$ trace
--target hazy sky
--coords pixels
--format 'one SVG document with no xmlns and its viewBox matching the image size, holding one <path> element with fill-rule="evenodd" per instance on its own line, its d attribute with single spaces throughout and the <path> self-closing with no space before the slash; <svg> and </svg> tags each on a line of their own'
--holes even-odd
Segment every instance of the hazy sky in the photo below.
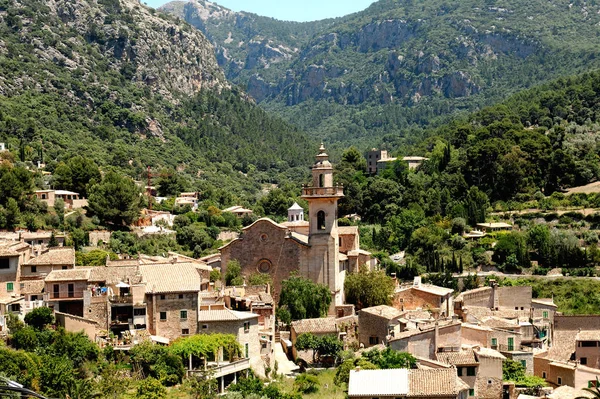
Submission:
<svg viewBox="0 0 600 399">
<path fill-rule="evenodd" d="M 302 21 L 310 21 L 333 17 L 338 17 L 362 10 L 375 1 L 373 0 L 219 0 L 214 2 L 235 11 L 246 11 L 283 20 Z M 168 0 L 141 0 L 151 6 L 158 7 L 168 2 Z"/>
</svg>

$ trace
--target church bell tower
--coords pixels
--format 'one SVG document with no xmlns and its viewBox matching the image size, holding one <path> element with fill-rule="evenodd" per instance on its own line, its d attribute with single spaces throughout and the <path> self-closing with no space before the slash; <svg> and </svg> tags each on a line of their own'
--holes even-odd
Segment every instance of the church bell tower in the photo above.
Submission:
<svg viewBox="0 0 600 399">
<path fill-rule="evenodd" d="M 346 274 L 340 270 L 339 261 L 339 244 L 337 218 L 337 201 L 344 196 L 342 186 L 333 185 L 333 167 L 329 161 L 323 144 L 321 144 L 315 163 L 312 168 L 312 185 L 302 187 L 302 197 L 309 203 L 309 236 L 308 241 L 310 248 L 308 256 L 307 269 L 302 272 L 313 281 L 326 285 L 330 288 L 333 298 L 332 305 L 341 305 L 343 301 L 343 281 Z"/>
</svg>

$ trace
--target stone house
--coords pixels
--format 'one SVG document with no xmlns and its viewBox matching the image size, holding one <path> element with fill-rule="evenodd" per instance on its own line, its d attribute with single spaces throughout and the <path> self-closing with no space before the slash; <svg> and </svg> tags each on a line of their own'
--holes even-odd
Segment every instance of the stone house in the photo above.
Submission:
<svg viewBox="0 0 600 399">
<path fill-rule="evenodd" d="M 423 358 L 435 359 L 435 355 L 441 347 L 447 350 L 457 350 L 461 348 L 461 323 L 457 321 L 449 321 L 451 322 L 441 323 L 437 322 L 429 327 L 423 327 L 418 330 L 410 330 L 402 332 L 389 341 L 389 347 L 398 351 L 404 351 Z"/>
<path fill-rule="evenodd" d="M 299 335 L 309 333 L 319 337 L 330 335 L 338 337 L 338 326 L 334 317 L 327 317 L 325 318 L 317 318 L 297 320 L 292 322 L 290 328 L 290 339 L 292 343 L 292 358 L 296 360 L 299 356 L 308 363 L 312 362 L 312 351 L 298 351 L 296 348 L 296 342 Z"/>
<path fill-rule="evenodd" d="M 88 282 L 92 268 L 78 268 L 67 270 L 53 270 L 45 277 L 44 301 L 48 306 L 58 312 L 71 314 L 80 317 L 84 317 L 84 296 L 88 301 L 91 295 L 88 289 Z"/>
<path fill-rule="evenodd" d="M 429 284 L 423 284 L 420 277 L 415 277 L 414 283 L 410 286 L 397 288 L 394 294 L 393 303 L 394 307 L 401 310 L 419 310 L 423 309 L 432 312 L 436 318 L 438 317 L 445 318 L 454 316 L 454 308 L 452 295 L 453 291 L 452 289 L 437 286 Z"/>
<path fill-rule="evenodd" d="M 80 198 L 80 194 L 78 193 L 65 190 L 39 190 L 34 193 L 39 201 L 46 203 L 49 207 L 53 207 L 58 199 L 63 199 L 66 209 L 77 209 L 82 208 L 88 205 L 88 201 L 84 198 Z"/>
<path fill-rule="evenodd" d="M 381 305 L 373 307 L 361 309 L 358 313 L 358 328 L 359 344 L 364 348 L 387 343 L 402 331 L 401 323 L 399 320 L 402 315 L 401 311 L 393 307 L 385 305 Z"/>
<path fill-rule="evenodd" d="M 464 399 L 468 397 L 469 388 L 461 379 L 456 376 L 456 370 L 452 368 L 433 368 L 429 369 L 403 369 L 351 370 L 348 387 L 348 399 L 381 398 L 417 398 Z"/>
<path fill-rule="evenodd" d="M 75 268 L 75 250 L 71 247 L 53 247 L 26 262 L 21 265 L 21 280 L 25 280 L 44 279 L 52 270 L 66 270 Z"/>
<path fill-rule="evenodd" d="M 259 338 L 259 332 L 258 315 L 253 313 L 236 311 L 227 308 L 219 310 L 203 310 L 198 313 L 198 325 L 197 330 L 199 334 L 210 334 L 214 333 L 231 334 L 236 336 L 238 342 L 242 348 L 242 354 L 243 358 L 248 359 L 250 367 L 263 375 L 264 370 L 261 355 L 261 344 Z"/>
<path fill-rule="evenodd" d="M 8 313 L 19 309 L 13 308 L 12 304 L 16 298 L 20 298 L 20 288 L 19 284 L 21 271 L 20 265 L 26 262 L 30 259 L 30 246 L 25 243 L 16 241 L 5 241 L 0 243 L 0 314 Z"/>
</svg>

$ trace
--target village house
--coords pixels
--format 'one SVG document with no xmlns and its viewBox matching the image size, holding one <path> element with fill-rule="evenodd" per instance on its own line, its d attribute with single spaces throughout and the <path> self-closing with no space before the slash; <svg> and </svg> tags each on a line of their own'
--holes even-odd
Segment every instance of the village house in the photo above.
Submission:
<svg viewBox="0 0 600 399">
<path fill-rule="evenodd" d="M 233 214 L 240 218 L 244 217 L 245 216 L 249 216 L 253 214 L 253 211 L 249 209 L 245 208 L 241 206 L 233 206 L 222 210 L 222 212 L 232 213 Z"/>
<path fill-rule="evenodd" d="M 348 385 L 348 399 L 399 398 L 417 398 L 464 399 L 468 397 L 469 388 L 456 374 L 456 368 L 434 368 L 430 369 L 403 369 L 351 370 Z"/>
<path fill-rule="evenodd" d="M 80 198 L 80 194 L 78 193 L 65 190 L 38 190 L 34 192 L 37 198 L 37 199 L 45 203 L 50 207 L 54 207 L 57 200 L 62 199 L 64 203 L 66 209 L 77 209 L 82 208 L 88 205 L 88 201 L 84 198 Z"/>
<path fill-rule="evenodd" d="M 330 313 L 334 314 L 336 306 L 344 304 L 344 290 L 343 285 L 345 277 L 352 267 L 356 268 L 363 264 L 372 265 L 376 262 L 369 253 L 355 246 L 347 245 L 348 253 L 340 252 L 340 231 L 337 224 L 337 201 L 344 196 L 342 186 L 333 186 L 333 168 L 322 145 L 312 169 L 312 185 L 302 188 L 302 197 L 309 203 L 309 235 L 301 234 L 284 225 L 267 218 L 263 218 L 244 228 L 240 237 L 220 248 L 222 273 L 226 273 L 228 261 L 236 259 L 240 263 L 242 275 L 247 276 L 257 272 L 271 275 L 273 283 L 273 298 L 278 299 L 282 281 L 288 278 L 291 273 L 296 272 L 314 282 L 328 286 L 333 298 Z M 349 241 L 358 245 L 358 233 Z M 343 237 L 341 245 L 346 245 Z"/>
<path fill-rule="evenodd" d="M 389 340 L 389 347 L 395 350 L 400 351 L 408 352 L 416 356 L 431 359 L 435 359 L 435 355 L 441 347 L 445 350 L 459 350 L 462 344 L 461 337 L 461 323 L 457 321 L 436 322 L 427 327 L 421 327 L 420 329 L 403 331 Z"/>
<path fill-rule="evenodd" d="M 534 356 L 534 371 L 535 375 L 543 378 L 552 386 L 556 387 L 566 385 L 578 389 L 595 386 L 596 378 L 600 378 L 600 368 L 598 368 L 598 359 L 600 355 L 600 316 L 596 315 L 582 316 L 562 316 L 554 315 L 554 328 L 552 338 L 552 346 L 546 350 Z"/>
<path fill-rule="evenodd" d="M 401 311 L 393 307 L 385 305 L 380 305 L 375 307 L 363 308 L 358 313 L 358 333 L 360 345 L 365 348 L 382 344 L 386 344 L 403 330 L 399 318 L 403 315 Z"/>
<path fill-rule="evenodd" d="M 435 318 L 441 318 L 452 317 L 454 313 L 453 297 L 452 296 L 453 290 L 448 288 L 440 287 L 429 284 L 423 284 L 420 277 L 415 277 L 413 285 L 396 288 L 393 300 L 393 306 L 398 309 L 403 310 L 426 310 L 432 313 Z"/>
</svg>

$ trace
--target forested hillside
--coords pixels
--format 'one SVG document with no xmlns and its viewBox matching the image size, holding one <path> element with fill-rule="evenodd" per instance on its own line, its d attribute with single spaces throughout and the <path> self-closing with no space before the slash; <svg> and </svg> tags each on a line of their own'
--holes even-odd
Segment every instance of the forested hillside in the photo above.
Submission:
<svg viewBox="0 0 600 399">
<path fill-rule="evenodd" d="M 0 0 L 0 138 L 23 162 L 44 163 L 51 173 L 58 163 L 77 154 L 93 160 L 104 169 L 112 165 L 135 178 L 142 178 L 145 167 L 176 169 L 191 181 L 201 176 L 205 187 L 229 189 L 238 194 L 251 197 L 260 190 L 260 182 L 276 182 L 286 178 L 280 172 L 303 172 L 314 150 L 303 134 L 286 123 L 270 117 L 243 94 L 228 83 L 217 63 L 211 45 L 200 32 L 133 0 L 90 0 L 82 1 Z"/>
<path fill-rule="evenodd" d="M 257 62 L 239 62 L 240 54 L 220 59 L 232 81 L 247 87 L 249 93 L 265 107 L 319 137 L 329 137 L 332 141 L 363 148 L 378 143 L 385 134 L 404 135 L 408 128 L 426 125 L 455 112 L 474 110 L 501 100 L 521 89 L 600 66 L 599 5 L 593 2 L 558 0 L 500 0 L 492 1 L 474 0 L 449 2 L 441 0 L 410 1 L 380 0 L 365 10 L 321 25 L 306 25 L 305 31 L 313 36 L 294 34 L 294 43 L 300 50 L 283 53 L 277 60 L 264 56 Z M 278 21 L 253 25 L 252 37 L 239 27 L 244 15 L 221 8 L 211 14 L 209 3 L 191 2 L 180 15 L 209 34 L 220 54 L 232 55 L 236 44 L 243 49 L 248 38 L 263 36 L 268 41 L 274 30 L 282 30 L 285 23 Z M 288 23 L 289 29 L 299 24 Z"/>
</svg>

